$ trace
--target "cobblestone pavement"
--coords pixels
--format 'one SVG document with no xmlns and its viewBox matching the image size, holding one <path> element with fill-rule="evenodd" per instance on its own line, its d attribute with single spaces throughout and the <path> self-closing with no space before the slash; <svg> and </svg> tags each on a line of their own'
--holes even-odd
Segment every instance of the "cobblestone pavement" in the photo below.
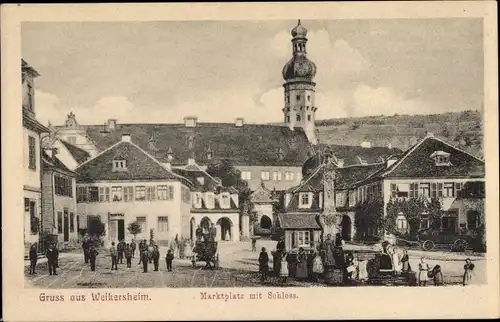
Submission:
<svg viewBox="0 0 500 322">
<path fill-rule="evenodd" d="M 259 280 L 257 260 L 261 247 L 265 247 L 268 252 L 275 249 L 276 242 L 264 240 L 259 240 L 257 244 L 257 252 L 252 252 L 250 243 L 243 243 L 221 242 L 219 246 L 220 266 L 224 269 L 218 270 L 193 269 L 189 260 L 174 260 L 173 272 L 166 272 L 165 254 L 167 249 L 160 249 L 161 257 L 159 271 L 155 272 L 152 264 L 148 265 L 148 273 L 142 273 L 142 265 L 138 266 L 138 257 L 132 259 L 132 268 L 126 268 L 126 264 L 119 264 L 117 271 L 111 271 L 111 260 L 104 249 L 98 257 L 95 273 L 91 271 L 89 265 L 84 263 L 82 253 L 61 254 L 58 276 L 49 276 L 46 261 L 40 261 L 37 268 L 37 275 L 28 275 L 28 267 L 25 268 L 27 287 L 56 288 L 145 288 L 168 287 L 176 288 L 197 287 L 226 287 L 287 286 L 325 286 L 321 284 L 295 281 L 291 279 L 285 284 L 276 279 L 272 278 L 265 282 Z M 448 254 L 443 255 L 438 252 L 425 252 L 427 261 L 431 267 L 437 264 L 441 265 L 446 284 L 457 284 L 461 282 L 464 262 L 466 255 Z M 476 266 L 475 273 L 475 283 L 485 283 L 486 269 L 486 260 L 479 258 L 472 258 Z M 417 267 L 421 254 L 410 251 L 410 263 L 413 268 Z M 347 245 L 346 249 L 354 248 L 361 249 L 357 246 L 353 247 Z M 200 262 L 198 266 L 204 266 Z"/>
</svg>

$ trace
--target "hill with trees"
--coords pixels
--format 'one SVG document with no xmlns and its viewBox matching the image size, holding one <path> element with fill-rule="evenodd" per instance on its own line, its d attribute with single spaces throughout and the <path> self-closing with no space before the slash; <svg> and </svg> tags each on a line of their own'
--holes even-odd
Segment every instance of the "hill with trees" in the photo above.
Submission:
<svg viewBox="0 0 500 322">
<path fill-rule="evenodd" d="M 410 147 L 431 131 L 435 136 L 448 142 L 478 157 L 483 157 L 483 120 L 481 112 L 469 110 L 468 111 L 439 114 L 419 115 L 401 115 L 395 114 L 391 116 L 382 115 L 378 116 L 346 118 L 340 118 L 316 121 L 318 139 L 320 143 L 346 145 L 359 145 L 363 142 L 370 142 L 372 146 L 388 146 L 405 150 Z"/>
</svg>

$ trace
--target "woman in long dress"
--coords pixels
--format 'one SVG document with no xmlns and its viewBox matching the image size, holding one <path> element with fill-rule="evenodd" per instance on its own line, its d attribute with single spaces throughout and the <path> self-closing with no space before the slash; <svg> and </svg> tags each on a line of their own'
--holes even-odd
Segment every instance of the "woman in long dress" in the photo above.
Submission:
<svg viewBox="0 0 500 322">
<path fill-rule="evenodd" d="M 305 250 L 301 247 L 300 246 L 299 251 L 297 257 L 297 270 L 296 275 L 297 279 L 306 279 L 308 278 L 307 257 Z"/>
<path fill-rule="evenodd" d="M 422 257 L 420 262 L 419 265 L 419 276 L 418 283 L 419 281 L 419 286 L 426 286 L 428 279 L 429 266 L 424 257 Z"/>
<path fill-rule="evenodd" d="M 359 260 L 358 267 L 358 278 L 360 281 L 364 281 L 368 280 L 368 274 L 367 265 L 368 261 L 366 260 Z"/>
<path fill-rule="evenodd" d="M 464 266 L 463 285 L 463 286 L 471 284 L 473 278 L 473 274 L 474 264 L 472 264 L 470 259 L 468 258 L 466 259 L 466 263 Z"/>
<path fill-rule="evenodd" d="M 281 259 L 280 272 L 279 271 L 280 277 L 281 277 L 283 282 L 286 283 L 287 279 L 289 275 L 288 263 L 287 258 L 287 254 L 285 253 L 283 253 L 283 255 Z"/>
<path fill-rule="evenodd" d="M 191 259 L 192 255 L 192 249 L 191 240 L 187 239 L 184 243 L 185 244 L 184 248 L 185 254 L 186 259 Z"/>
<path fill-rule="evenodd" d="M 409 261 L 409 257 L 407 249 L 405 249 L 403 254 L 401 258 L 400 259 L 401 266 L 401 270 L 403 273 L 407 273 L 411 271 L 411 269 Z"/>
<path fill-rule="evenodd" d="M 313 262 L 313 278 L 316 283 L 318 281 L 320 276 L 323 274 L 324 270 L 322 259 L 319 252 L 316 252 L 315 255 Z"/>
<path fill-rule="evenodd" d="M 401 271 L 401 265 L 399 248 L 395 247 L 393 247 L 392 256 L 393 271 L 396 276 L 400 275 Z"/>
</svg>

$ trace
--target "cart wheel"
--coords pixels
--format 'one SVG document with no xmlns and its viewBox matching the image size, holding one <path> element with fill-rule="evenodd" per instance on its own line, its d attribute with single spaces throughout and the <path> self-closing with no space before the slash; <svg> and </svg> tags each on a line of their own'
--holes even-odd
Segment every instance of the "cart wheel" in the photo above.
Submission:
<svg viewBox="0 0 500 322">
<path fill-rule="evenodd" d="M 427 240 L 423 242 L 422 247 L 425 251 L 429 251 L 433 250 L 435 246 L 434 242 L 430 240 Z"/>
<path fill-rule="evenodd" d="M 462 239 L 457 239 L 454 243 L 454 250 L 457 251 L 465 251 L 467 249 L 468 243 L 466 240 Z"/>
</svg>

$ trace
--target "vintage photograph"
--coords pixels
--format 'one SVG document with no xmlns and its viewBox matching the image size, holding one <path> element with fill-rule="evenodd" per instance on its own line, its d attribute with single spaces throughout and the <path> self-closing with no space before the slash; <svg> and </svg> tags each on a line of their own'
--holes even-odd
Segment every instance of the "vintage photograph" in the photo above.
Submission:
<svg viewBox="0 0 500 322">
<path fill-rule="evenodd" d="M 24 228 L 24 287 L 28 289 L 304 287 L 379 286 L 428 288 L 487 284 L 484 131 L 484 26 L 481 18 L 389 19 L 310 19 L 298 18 L 281 20 L 217 20 L 98 22 L 22 22 L 20 71 L 22 80 Z M 276 297 L 289 295 L 276 291 Z"/>
</svg>

